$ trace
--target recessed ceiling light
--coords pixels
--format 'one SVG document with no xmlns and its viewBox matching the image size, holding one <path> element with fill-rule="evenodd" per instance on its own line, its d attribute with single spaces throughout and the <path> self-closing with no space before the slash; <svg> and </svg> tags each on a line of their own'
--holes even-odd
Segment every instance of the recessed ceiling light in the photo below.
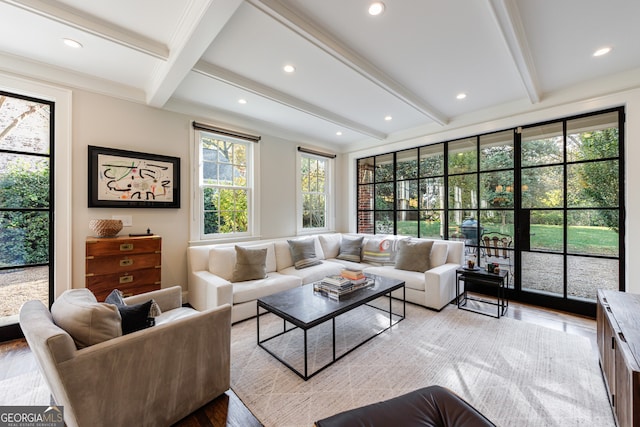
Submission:
<svg viewBox="0 0 640 427">
<path fill-rule="evenodd" d="M 467 94 L 465 93 L 459 93 L 456 97 L 456 99 L 461 100 L 466 98 Z"/>
<path fill-rule="evenodd" d="M 373 16 L 375 16 L 379 15 L 384 11 L 385 7 L 384 3 L 382 2 L 374 2 L 369 6 L 368 13 Z"/>
<path fill-rule="evenodd" d="M 386 121 L 390 121 L 392 120 L 392 116 L 388 115 L 384 117 L 385 122 Z"/>
<path fill-rule="evenodd" d="M 246 104 L 248 102 L 244 99 L 240 99 L 239 98 L 238 103 L 242 104 Z"/>
<path fill-rule="evenodd" d="M 283 68 L 285 72 L 289 73 L 293 73 L 295 71 L 295 67 L 292 65 L 288 64 L 283 67 Z"/>
<path fill-rule="evenodd" d="M 336 134 L 337 136 L 341 136 L 342 134 L 342 132 L 341 131 L 337 131 Z"/>
<path fill-rule="evenodd" d="M 75 48 L 81 48 L 83 47 L 81 43 L 75 40 L 67 38 L 64 38 L 63 40 L 64 44 L 70 47 Z"/>
<path fill-rule="evenodd" d="M 613 49 L 610 47 L 604 47 L 597 50 L 593 53 L 593 56 L 596 57 L 602 56 L 608 54 Z"/>
</svg>

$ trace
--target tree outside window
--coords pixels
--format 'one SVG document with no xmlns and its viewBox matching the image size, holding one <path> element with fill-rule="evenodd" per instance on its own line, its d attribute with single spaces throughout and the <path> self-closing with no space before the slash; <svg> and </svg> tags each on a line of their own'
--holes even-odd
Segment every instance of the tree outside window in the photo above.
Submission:
<svg viewBox="0 0 640 427">
<path fill-rule="evenodd" d="M 248 160 L 251 147 L 251 143 L 219 138 L 214 133 L 200 132 L 201 182 L 200 186 L 202 207 L 202 225 L 201 234 L 206 236 L 217 235 L 244 234 L 249 232 L 250 185 L 247 174 L 248 168 Z"/>
<path fill-rule="evenodd" d="M 300 194 L 302 201 L 302 230 L 319 229 L 324 229 L 328 228 L 328 218 L 329 196 L 328 179 L 329 159 L 302 154 L 300 166 Z"/>
</svg>

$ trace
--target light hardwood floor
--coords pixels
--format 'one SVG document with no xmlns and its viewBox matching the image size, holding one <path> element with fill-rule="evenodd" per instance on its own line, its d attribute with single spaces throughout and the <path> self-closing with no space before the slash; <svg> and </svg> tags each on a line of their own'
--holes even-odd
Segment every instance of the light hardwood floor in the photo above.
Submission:
<svg viewBox="0 0 640 427">
<path fill-rule="evenodd" d="M 596 321 L 593 319 L 516 302 L 510 301 L 506 317 L 542 326 L 572 334 L 587 337 L 591 342 L 593 347 L 596 348 Z M 262 425 L 235 394 L 231 389 L 224 394 L 176 424 L 178 426 L 192 426 L 197 427 L 211 426 L 215 427 L 223 426 L 253 427 Z M 38 369 L 36 362 L 25 341 L 22 339 L 0 343 L 0 381 Z"/>
</svg>

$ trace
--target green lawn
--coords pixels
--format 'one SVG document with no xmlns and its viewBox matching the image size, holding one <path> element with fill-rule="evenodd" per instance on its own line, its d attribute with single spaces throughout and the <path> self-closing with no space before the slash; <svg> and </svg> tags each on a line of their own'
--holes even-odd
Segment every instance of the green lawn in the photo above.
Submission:
<svg viewBox="0 0 640 427">
<path fill-rule="evenodd" d="M 568 228 L 568 252 L 573 253 L 612 256 L 618 256 L 618 233 L 606 227 L 573 226 Z M 563 239 L 562 226 L 532 224 L 530 228 L 531 236 L 530 245 L 531 249 L 561 251 Z M 439 222 L 429 223 L 422 221 L 420 225 L 420 232 L 421 236 L 436 238 L 442 235 Z M 398 222 L 398 234 L 416 236 L 418 221 Z M 495 231 L 513 236 L 513 225 L 502 226 L 498 224 L 492 225 L 485 225 L 484 232 Z M 455 226 L 450 232 L 450 234 L 456 231 Z"/>
</svg>

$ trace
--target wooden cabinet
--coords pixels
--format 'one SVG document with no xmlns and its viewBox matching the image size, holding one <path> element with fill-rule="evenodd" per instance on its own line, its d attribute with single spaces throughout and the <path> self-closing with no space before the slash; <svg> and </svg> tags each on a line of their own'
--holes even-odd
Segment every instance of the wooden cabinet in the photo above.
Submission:
<svg viewBox="0 0 640 427">
<path fill-rule="evenodd" d="M 125 296 L 137 294 L 159 289 L 161 284 L 161 254 L 162 238 L 153 234 L 152 236 L 130 237 L 98 238 L 89 237 L 86 241 L 86 287 L 91 290 L 99 301 L 103 301 L 113 289 L 120 289 Z"/>
<path fill-rule="evenodd" d="M 598 290 L 597 319 L 597 338 L 601 368 L 617 424 L 622 427 L 640 425 L 640 295 L 606 290 Z"/>
</svg>

